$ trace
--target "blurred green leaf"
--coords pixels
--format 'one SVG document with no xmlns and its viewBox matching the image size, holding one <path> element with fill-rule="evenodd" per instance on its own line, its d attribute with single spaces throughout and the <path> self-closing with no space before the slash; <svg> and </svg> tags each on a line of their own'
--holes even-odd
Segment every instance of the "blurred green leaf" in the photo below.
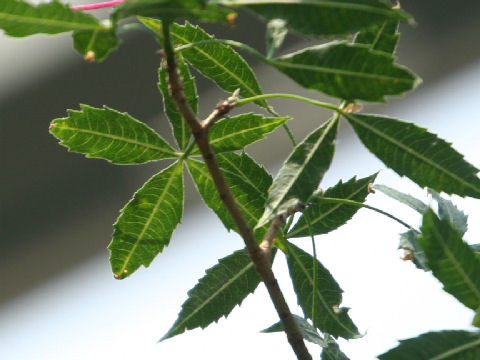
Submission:
<svg viewBox="0 0 480 360">
<path fill-rule="evenodd" d="M 188 291 L 188 298 L 182 306 L 182 310 L 179 314 L 177 319 L 172 327 L 162 339 L 163 340 L 167 339 L 191 329 L 199 327 L 204 328 L 210 324 L 217 321 L 223 316 L 227 317 L 236 305 L 240 305 L 245 298 L 250 294 L 254 292 L 261 280 L 255 269 L 255 265 L 251 261 L 246 250 L 241 249 L 226 257 L 219 260 L 218 264 L 206 271 L 206 275 L 200 279 L 195 287 Z"/>
<path fill-rule="evenodd" d="M 399 25 L 398 21 L 388 20 L 382 23 L 361 31 L 356 35 L 354 42 L 358 44 L 362 44 L 368 46 L 369 50 L 381 51 L 389 54 L 393 54 L 397 45 L 399 37 L 400 36 L 397 30 Z"/>
<path fill-rule="evenodd" d="M 274 19 L 282 19 L 286 21 L 288 27 L 293 30 L 306 35 L 326 36 L 345 35 L 373 25 L 383 23 L 386 19 L 409 20 L 408 15 L 401 11 L 394 10 L 387 1 L 379 0 L 307 0 L 214 0 L 209 3 L 217 3 L 232 7 L 245 6 L 269 20 Z"/>
<path fill-rule="evenodd" d="M 400 95 L 416 87 L 420 81 L 414 74 L 405 68 L 394 64 L 392 56 L 381 52 L 371 52 L 369 48 L 362 45 L 334 41 L 323 45 L 314 46 L 271 60 L 271 64 L 305 88 L 320 91 L 331 96 L 351 101 L 360 100 L 383 102 L 385 95 Z"/>
<path fill-rule="evenodd" d="M 377 357 L 381 360 L 461 360 L 471 360 L 480 359 L 480 334 L 478 333 L 456 330 L 447 330 L 449 331 L 432 332 L 426 333 L 414 338 L 405 340 L 401 340 L 399 346 Z"/>
<path fill-rule="evenodd" d="M 303 212 L 303 214 L 288 234 L 287 237 L 300 237 L 314 235 L 325 234 L 345 224 L 358 211 L 359 207 L 340 203 L 330 203 L 322 202 L 322 197 L 345 199 L 363 203 L 368 195 L 368 185 L 374 181 L 377 173 L 368 177 L 357 180 L 355 177 L 344 183 L 340 181 L 333 187 L 327 189 L 323 195 L 318 197 L 314 198 Z M 305 216 L 307 216 L 310 223 L 311 235 Z"/>
<path fill-rule="evenodd" d="M 77 30 L 73 32 L 74 48 L 88 60 L 93 61 L 94 60 L 100 62 L 106 58 L 110 52 L 116 49 L 119 43 L 117 38 L 113 29 L 107 30 L 101 28 L 93 30 Z M 93 53 L 93 58 L 89 59 L 91 53 Z"/>
<path fill-rule="evenodd" d="M 271 58 L 277 51 L 281 47 L 288 32 L 286 21 L 282 19 L 272 19 L 267 23 L 266 38 L 267 58 Z"/>
<path fill-rule="evenodd" d="M 480 179 L 476 175 L 478 171 L 475 167 L 465 161 L 462 155 L 452 148 L 450 144 L 424 129 L 413 124 L 400 121 L 395 119 L 377 115 L 344 114 L 365 146 L 389 167 L 399 174 L 408 177 L 422 187 L 429 187 L 437 191 L 443 191 L 450 194 L 480 198 Z"/>
<path fill-rule="evenodd" d="M 329 334 L 336 338 L 339 336 L 348 339 L 360 337 L 358 330 L 348 315 L 348 308 L 339 308 L 342 301 L 342 291 L 338 284 L 327 269 L 317 260 L 310 255 L 294 245 L 288 242 L 287 251 L 287 261 L 290 274 L 294 287 L 298 302 L 307 318 L 311 319 L 320 330 Z M 312 320 L 312 310 L 314 283 L 316 281 L 316 292 L 314 295 L 316 298 L 316 305 L 315 318 Z M 317 272 L 314 278 L 313 265 L 315 260 Z"/>
<path fill-rule="evenodd" d="M 220 168 L 223 172 L 225 177 L 240 208 L 243 212 L 250 226 L 254 226 L 264 211 L 267 193 L 272 181 L 270 174 L 245 153 L 240 155 L 233 153 L 221 153 L 217 157 Z M 188 167 L 196 186 L 206 205 L 214 211 L 228 230 L 237 230 L 234 222 L 220 198 L 209 173 L 204 163 L 196 160 L 188 159 L 187 162 Z M 255 231 L 256 238 L 261 239 L 265 233 L 266 228 L 260 228 Z"/>
<path fill-rule="evenodd" d="M 188 125 L 178 110 L 174 99 L 170 94 L 168 89 L 167 76 L 163 61 L 162 60 L 158 75 L 159 77 L 158 88 L 163 97 L 164 103 L 164 110 L 168 119 L 171 123 L 176 141 L 181 150 L 185 150 L 191 137 L 191 132 Z M 195 80 L 195 78 L 191 76 L 189 69 L 182 56 L 178 54 L 177 59 L 177 64 L 180 76 L 183 78 L 182 84 L 184 93 L 187 99 L 187 101 L 195 114 L 198 110 L 198 98 Z"/>
<path fill-rule="evenodd" d="M 265 210 L 256 227 L 261 227 L 267 224 L 277 216 L 293 209 L 301 203 L 306 203 L 319 184 L 324 174 L 329 167 L 333 157 L 335 147 L 334 143 L 336 136 L 338 124 L 338 118 L 334 117 L 308 135 L 300 144 L 298 144 L 280 169 L 271 186 L 268 192 L 268 200 Z"/>
<path fill-rule="evenodd" d="M 0 0 L 0 29 L 4 30 L 6 35 L 16 37 L 23 37 L 40 33 L 50 34 L 54 34 L 76 30 L 93 31 L 104 27 L 92 16 L 81 11 L 74 11 L 70 9 L 68 5 L 61 3 L 57 0 L 35 6 L 25 1 L 13 0 Z"/>
<path fill-rule="evenodd" d="M 250 113 L 246 113 L 232 117 L 228 117 L 216 122 L 209 132 L 209 140 L 216 154 L 218 153 L 244 149 L 248 145 L 265 138 L 265 134 L 273 131 L 278 127 L 292 118 L 286 117 L 265 117 L 261 115 Z M 198 149 L 191 154 L 199 154 Z"/>
<path fill-rule="evenodd" d="M 440 220 L 433 211 L 430 209 L 425 212 L 421 229 L 421 236 L 418 240 L 425 253 L 427 259 L 428 265 L 432 270 L 433 274 L 444 286 L 444 290 L 452 295 L 469 308 L 475 311 L 480 308 L 480 256 L 466 243 L 462 239 L 459 233 L 447 219 Z"/>
<path fill-rule="evenodd" d="M 65 146 L 72 152 L 85 153 L 87 157 L 105 159 L 116 164 L 134 164 L 163 159 L 178 157 L 173 148 L 169 145 L 153 130 L 125 113 L 121 113 L 107 107 L 100 109 L 84 105 L 80 105 L 82 111 L 68 110 L 68 117 L 53 120 L 50 126 L 50 132 L 60 140 L 60 144 Z"/>
<path fill-rule="evenodd" d="M 377 184 L 373 186 L 375 190 L 378 190 L 390 197 L 394 199 L 407 205 L 421 214 L 428 209 L 428 206 L 420 200 L 410 195 L 396 190 L 385 185 Z"/>
<path fill-rule="evenodd" d="M 111 251 L 110 260 L 113 272 L 117 278 L 124 278 L 130 275 L 142 265 L 148 266 L 158 253 L 162 252 L 163 248 L 168 245 L 172 234 L 182 217 L 184 193 L 183 184 L 183 165 L 180 160 L 173 164 L 148 180 L 135 194 L 125 207 L 121 210 L 121 214 L 114 225 L 114 232 L 112 241 L 107 248 Z"/>
</svg>

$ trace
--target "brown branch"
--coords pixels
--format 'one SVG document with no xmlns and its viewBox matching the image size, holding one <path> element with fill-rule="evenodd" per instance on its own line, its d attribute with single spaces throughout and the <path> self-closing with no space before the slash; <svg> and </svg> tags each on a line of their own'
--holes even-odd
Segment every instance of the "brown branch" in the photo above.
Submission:
<svg viewBox="0 0 480 360">
<path fill-rule="evenodd" d="M 266 286 L 272 301 L 283 325 L 288 340 L 298 360 L 311 360 L 312 358 L 306 347 L 301 333 L 296 322 L 291 313 L 271 267 L 270 256 L 261 250 L 254 235 L 253 231 L 239 207 L 220 168 L 208 138 L 208 131 L 212 124 L 231 110 L 235 102 L 227 100 L 226 106 L 217 106 L 210 116 L 201 123 L 190 107 L 185 96 L 177 70 L 173 49 L 170 37 L 169 24 L 165 21 L 163 25 L 164 49 L 166 57 L 168 78 L 171 94 L 175 101 L 180 112 L 189 126 L 211 176 L 220 197 L 236 225 L 238 231 L 244 241 L 250 257 L 256 269 Z"/>
</svg>

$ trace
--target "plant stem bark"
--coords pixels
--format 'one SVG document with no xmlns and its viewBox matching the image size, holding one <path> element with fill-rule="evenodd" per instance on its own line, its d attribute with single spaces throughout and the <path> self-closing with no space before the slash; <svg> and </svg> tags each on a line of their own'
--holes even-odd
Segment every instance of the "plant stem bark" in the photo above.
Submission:
<svg viewBox="0 0 480 360">
<path fill-rule="evenodd" d="M 233 107 L 234 103 L 225 102 L 217 106 L 212 114 L 208 117 L 208 121 L 200 122 L 196 115 L 190 107 L 185 96 L 177 70 L 174 53 L 169 30 L 170 23 L 163 22 L 164 49 L 167 67 L 168 78 L 171 94 L 175 101 L 179 111 L 183 116 L 190 128 L 220 197 L 235 223 L 238 231 L 244 241 L 250 257 L 256 269 L 266 286 L 273 303 L 282 323 L 289 342 L 298 360 L 311 360 L 312 358 L 306 347 L 301 333 L 296 322 L 291 313 L 272 270 L 269 255 L 260 248 L 252 230 L 238 205 L 220 168 L 208 138 L 208 131 L 215 118 L 223 116 Z"/>
</svg>

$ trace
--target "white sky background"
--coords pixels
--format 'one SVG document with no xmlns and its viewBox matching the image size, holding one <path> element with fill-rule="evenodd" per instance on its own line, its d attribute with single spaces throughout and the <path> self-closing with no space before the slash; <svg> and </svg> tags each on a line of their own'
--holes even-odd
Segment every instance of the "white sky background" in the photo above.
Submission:
<svg viewBox="0 0 480 360">
<path fill-rule="evenodd" d="M 205 272 L 221 258 L 242 247 L 242 240 L 236 234 L 228 234 L 212 212 L 199 208 L 187 209 L 183 222 L 175 232 L 169 247 L 155 259 L 149 269 L 143 268 L 126 280 L 116 282 L 112 277 L 106 253 L 35 289 L 0 309 L 0 359 L 16 360 L 99 359 L 131 360 L 170 359 L 258 359 L 262 358 L 293 359 L 293 354 L 283 334 L 261 334 L 257 332 L 278 320 L 263 285 L 228 317 L 202 331 L 194 330 L 157 344 L 158 340 L 174 322 L 188 291 Z M 363 209 L 344 227 L 326 236 L 317 237 L 318 258 L 331 272 L 345 292 L 343 306 L 351 307 L 350 315 L 365 336 L 360 340 L 340 341 L 342 349 L 354 360 L 368 360 L 395 346 L 398 339 L 412 337 L 427 331 L 449 329 L 469 329 L 473 313 L 442 290 L 439 282 L 429 274 L 416 269 L 411 263 L 401 261 L 398 247 L 398 233 L 405 231 L 400 225 L 380 215 Z M 480 167 L 480 153 L 477 141 L 480 133 L 479 105 L 480 97 L 480 62 L 438 83 L 435 88 L 420 89 L 398 103 L 403 106 L 386 109 L 388 114 L 425 126 L 449 141 L 476 167 Z M 385 168 L 356 141 L 339 143 L 332 168 L 323 182 L 323 188 L 333 185 L 340 179 L 347 180 L 354 174 L 364 177 Z M 455 198 L 454 202 L 470 216 L 466 238 L 472 243 L 480 242 L 480 205 L 478 200 Z M 369 197 L 369 203 L 393 213 L 417 227 L 421 219 L 414 211 L 378 193 Z M 425 192 L 406 179 L 401 179 L 389 170 L 382 170 L 376 181 L 418 196 L 424 196 Z M 293 311 L 302 314 L 290 285 L 283 255 L 278 253 L 274 268 Z M 294 243 L 310 250 L 310 239 L 296 239 Z M 310 345 L 314 358 L 318 358 L 319 349 Z"/>
</svg>

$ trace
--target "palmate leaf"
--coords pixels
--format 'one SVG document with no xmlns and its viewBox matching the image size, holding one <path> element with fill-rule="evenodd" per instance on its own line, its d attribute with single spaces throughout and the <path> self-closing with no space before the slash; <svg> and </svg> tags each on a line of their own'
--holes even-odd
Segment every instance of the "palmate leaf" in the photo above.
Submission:
<svg viewBox="0 0 480 360">
<path fill-rule="evenodd" d="M 228 6 L 245 6 L 269 20 L 278 18 L 286 21 L 288 27 L 293 30 L 306 35 L 326 36 L 343 35 L 369 27 L 374 24 L 381 24 L 387 19 L 406 20 L 410 18 L 404 12 L 394 10 L 387 1 L 379 0 L 268 0 L 214 0 L 209 3 L 219 3 Z"/>
<path fill-rule="evenodd" d="M 322 350 L 321 356 L 321 360 L 349 360 L 349 358 L 340 350 L 339 346 L 334 340 L 329 337 L 328 336 L 326 340 L 327 344 Z"/>
<path fill-rule="evenodd" d="M 88 60 L 102 61 L 107 57 L 109 53 L 117 48 L 119 42 L 113 29 L 107 30 L 101 28 L 93 30 L 77 30 L 73 33 L 74 45 L 75 49 L 86 58 L 91 58 Z"/>
<path fill-rule="evenodd" d="M 349 317 L 347 308 L 340 308 L 342 297 L 342 291 L 338 284 L 327 269 L 317 260 L 310 255 L 294 245 L 288 242 L 287 253 L 287 261 L 290 274 L 298 301 L 306 317 L 312 320 L 316 327 L 318 327 L 321 331 L 329 334 L 336 338 L 339 336 L 348 339 L 356 338 L 360 336 L 357 328 Z M 314 281 L 316 281 L 316 292 L 314 295 L 316 299 L 316 305 L 315 318 L 313 319 L 312 309 L 314 285 Z M 316 262 L 317 273 L 314 279 L 313 262 Z"/>
<path fill-rule="evenodd" d="M 191 132 L 188 125 L 180 113 L 172 96 L 169 94 L 166 70 L 162 61 L 158 75 L 159 77 L 158 88 L 163 97 L 164 103 L 164 108 L 166 115 L 172 126 L 174 136 L 178 145 L 181 150 L 185 150 L 191 137 Z M 177 64 L 180 76 L 183 78 L 182 84 L 184 93 L 188 103 L 195 114 L 198 110 L 198 98 L 195 80 L 195 78 L 191 76 L 188 66 L 184 61 L 182 55 L 177 55 Z"/>
<path fill-rule="evenodd" d="M 465 161 L 462 155 L 452 148 L 450 144 L 425 130 L 410 123 L 403 122 L 395 119 L 377 115 L 343 114 L 348 120 L 364 145 L 390 168 L 399 174 L 408 177 L 422 187 L 428 186 L 436 191 L 465 196 L 480 198 L 480 179 L 476 175 L 478 171 L 475 167 Z"/>
<path fill-rule="evenodd" d="M 358 211 L 359 207 L 340 203 L 328 203 L 322 202 L 322 197 L 319 197 L 312 200 L 290 232 L 288 233 L 287 237 L 300 237 L 314 235 L 325 234 L 339 227 L 352 218 L 354 214 Z M 368 195 L 368 185 L 374 181 L 377 173 L 368 177 L 357 180 L 355 177 L 344 183 L 341 181 L 334 186 L 326 190 L 323 197 L 345 199 L 363 203 Z M 305 216 L 307 216 L 310 224 L 310 229 L 306 220 Z"/>
<path fill-rule="evenodd" d="M 228 9 L 222 8 L 215 5 L 209 4 L 202 0 L 129 0 L 115 7 L 115 11 L 112 15 L 113 20 L 116 22 L 122 19 L 134 16 L 142 16 L 158 18 L 163 20 L 172 21 L 178 18 L 189 18 L 206 21 L 226 22 L 228 15 L 234 12 Z"/>
<path fill-rule="evenodd" d="M 317 329 L 312 326 L 307 320 L 297 315 L 292 314 L 304 339 L 308 341 L 318 345 L 322 347 L 326 346 L 325 340 L 318 334 Z M 284 331 L 283 325 L 281 321 L 280 321 L 261 331 L 263 333 L 269 333 L 280 332 Z"/>
<path fill-rule="evenodd" d="M 245 153 L 240 155 L 233 153 L 222 153 L 217 156 L 220 169 L 223 171 L 225 177 L 240 208 L 244 214 L 250 226 L 254 226 L 262 214 L 264 209 L 268 190 L 272 182 L 272 178 L 268 172 Z M 187 164 L 195 184 L 206 205 L 214 211 L 228 230 L 236 230 L 236 227 L 231 217 L 220 198 L 205 164 L 199 161 L 188 159 Z M 255 231 L 256 238 L 261 239 L 265 233 L 266 228 L 260 228 Z"/>
<path fill-rule="evenodd" d="M 421 229 L 422 236 L 418 240 L 425 253 L 427 259 L 428 265 L 432 270 L 433 274 L 444 286 L 444 290 L 452 295 L 469 308 L 476 311 L 480 306 L 480 257 L 468 244 L 463 241 L 461 236 L 457 230 L 452 226 L 448 219 L 444 219 L 440 220 L 433 211 L 430 209 L 425 212 Z"/>
<path fill-rule="evenodd" d="M 110 259 L 113 272 L 116 278 L 124 278 L 130 275 L 142 265 L 147 267 L 158 253 L 169 243 L 172 233 L 180 221 L 183 213 L 183 200 L 184 196 L 183 181 L 183 165 L 180 160 L 173 164 L 148 180 L 135 194 L 125 207 L 121 210 L 121 214 L 114 225 L 115 229 L 112 240 L 108 247 L 111 252 Z"/>
<path fill-rule="evenodd" d="M 378 190 L 390 197 L 400 202 L 401 202 L 415 210 L 421 214 L 429 208 L 425 203 L 418 199 L 408 194 L 399 191 L 384 185 L 376 184 L 373 186 L 375 190 Z"/>
<path fill-rule="evenodd" d="M 432 332 L 426 333 L 414 338 L 405 340 L 401 340 L 399 346 L 377 357 L 381 360 L 475 360 L 480 358 L 480 334 L 478 333 L 456 330 L 447 330 L 449 331 Z"/>
<path fill-rule="evenodd" d="M 250 97 L 263 94 L 255 75 L 251 68 L 241 56 L 229 46 L 221 43 L 207 43 L 183 50 L 182 53 L 186 60 L 204 76 L 214 81 L 219 87 L 228 92 L 233 93 L 236 89 L 240 89 L 240 95 L 244 97 Z M 171 30 L 172 39 L 176 45 L 183 45 L 208 40 L 214 39 L 214 37 L 208 34 L 199 27 L 186 22 L 184 26 L 172 23 Z M 259 106 L 268 107 L 265 101 L 261 100 L 256 102 Z"/>
<path fill-rule="evenodd" d="M 251 113 L 247 113 L 223 119 L 214 124 L 209 133 L 209 140 L 216 154 L 218 153 L 245 149 L 244 148 L 248 145 L 265 138 L 265 134 L 271 132 L 292 118 L 286 117 L 265 117 L 261 115 Z M 191 154 L 199 154 L 198 149 Z"/>
<path fill-rule="evenodd" d="M 381 51 L 389 54 L 393 54 L 397 45 L 398 41 L 400 35 L 397 30 L 399 25 L 398 21 L 388 20 L 382 23 L 361 31 L 356 35 L 354 42 L 358 44 L 362 44 L 368 46 L 369 49 L 376 51 Z"/>
<path fill-rule="evenodd" d="M 308 135 L 302 143 L 298 144 L 280 169 L 271 186 L 268 192 L 268 199 L 265 210 L 256 227 L 261 227 L 268 223 L 277 216 L 293 209 L 301 203 L 306 203 L 319 184 L 324 174 L 329 167 L 333 157 L 334 149 L 334 142 L 336 135 L 338 124 L 338 118 L 334 117 Z"/>
<path fill-rule="evenodd" d="M 449 200 L 442 198 L 439 194 L 432 190 L 430 190 L 432 197 L 437 201 L 438 205 L 438 214 L 440 219 L 447 219 L 455 229 L 459 232 L 460 236 L 463 236 L 467 230 L 468 226 L 468 216 L 461 211 Z"/>
<path fill-rule="evenodd" d="M 40 33 L 50 34 L 54 34 L 76 30 L 80 30 L 91 31 L 104 28 L 93 16 L 84 13 L 80 11 L 73 11 L 67 5 L 55 0 L 51 2 L 34 6 L 25 1 L 13 0 L 0 0 L 0 29 L 4 30 L 6 35 L 17 37 L 22 37 Z"/>
<path fill-rule="evenodd" d="M 261 280 L 255 269 L 254 263 L 250 259 L 246 249 L 241 249 L 226 257 L 219 260 L 218 264 L 206 271 L 206 275 L 200 279 L 195 287 L 188 291 L 188 298 L 182 306 L 182 310 L 179 314 L 177 319 L 169 331 L 163 336 L 161 341 L 182 333 L 186 330 L 190 330 L 199 327 L 204 328 L 214 322 L 217 322 L 222 316 L 227 317 L 235 306 L 239 306 L 248 295 L 254 292 Z M 271 254 L 274 256 L 275 252 Z"/>
<path fill-rule="evenodd" d="M 372 101 L 384 101 L 384 95 L 400 95 L 416 87 L 420 81 L 414 74 L 405 68 L 393 63 L 393 57 L 382 52 L 370 51 L 367 46 L 334 41 L 330 43 L 311 47 L 271 60 L 271 64 L 305 88 L 321 91 L 328 95 L 351 101 L 359 100 Z"/>
<path fill-rule="evenodd" d="M 50 132 L 60 140 L 60 144 L 66 146 L 70 151 L 84 153 L 90 158 L 102 158 L 117 164 L 134 164 L 163 159 L 178 157 L 173 148 L 169 145 L 155 132 L 144 124 L 134 119 L 127 114 L 118 112 L 107 107 L 100 109 L 84 105 L 80 105 L 82 111 L 68 110 L 68 117 L 53 120 L 50 126 Z"/>
</svg>

